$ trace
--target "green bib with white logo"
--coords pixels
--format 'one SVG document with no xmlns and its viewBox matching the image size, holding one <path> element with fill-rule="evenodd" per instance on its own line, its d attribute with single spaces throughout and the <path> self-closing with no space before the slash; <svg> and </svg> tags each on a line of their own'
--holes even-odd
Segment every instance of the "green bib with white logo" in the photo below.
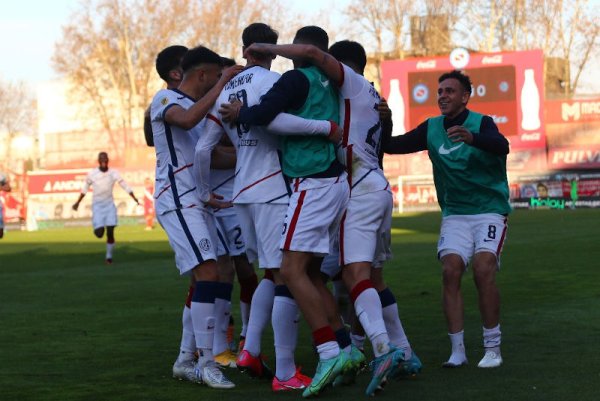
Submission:
<svg viewBox="0 0 600 401">
<path fill-rule="evenodd" d="M 444 216 L 451 215 L 470 215 L 488 213 L 508 214 L 511 210 L 509 202 L 509 192 L 506 174 L 506 155 L 496 155 L 479 149 L 462 142 L 451 142 L 444 127 L 444 115 L 428 119 L 427 143 L 429 156 L 433 166 L 434 181 L 437 193 L 438 201 Z M 467 129 L 474 135 L 479 135 L 483 115 L 470 111 L 463 125 Z"/>
<path fill-rule="evenodd" d="M 283 153 L 283 173 L 290 177 L 303 177 L 325 171 L 329 168 L 336 157 L 334 145 L 323 136 L 283 136 L 281 140 Z M 326 76 L 316 67 L 311 67 L 297 69 L 309 79 L 309 93 L 303 106 L 297 110 L 289 110 L 290 113 L 307 119 L 324 120 L 331 120 L 339 124 L 339 104 L 337 92 Z"/>
</svg>

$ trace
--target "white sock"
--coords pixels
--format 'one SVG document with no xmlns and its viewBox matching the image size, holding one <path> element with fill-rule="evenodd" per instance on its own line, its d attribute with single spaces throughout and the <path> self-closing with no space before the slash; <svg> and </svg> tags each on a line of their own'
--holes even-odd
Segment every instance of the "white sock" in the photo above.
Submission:
<svg viewBox="0 0 600 401">
<path fill-rule="evenodd" d="M 329 341 L 319 345 L 316 347 L 319 354 L 320 360 L 324 360 L 333 358 L 338 356 L 340 352 L 340 349 L 336 341 Z"/>
<path fill-rule="evenodd" d="M 374 356 L 378 357 L 389 352 L 389 340 L 382 314 L 381 302 L 377 291 L 373 288 L 367 288 L 359 294 L 354 303 L 356 314 L 360 321 L 368 337 L 372 344 Z"/>
<path fill-rule="evenodd" d="M 229 323 L 230 313 L 230 301 L 220 298 L 216 298 L 215 301 L 214 307 L 215 325 L 212 349 L 214 355 L 218 355 L 228 349 L 227 338 L 227 328 Z"/>
<path fill-rule="evenodd" d="M 196 349 L 195 339 L 194 334 L 190 307 L 184 306 L 182 314 L 182 336 L 180 346 L 180 354 L 177 361 L 183 362 L 194 358 L 194 353 Z"/>
<path fill-rule="evenodd" d="M 496 327 L 489 329 L 483 328 L 483 343 L 485 349 L 491 349 L 499 353 L 500 346 L 501 342 L 501 334 L 500 327 L 499 323 Z"/>
<path fill-rule="evenodd" d="M 261 349 L 261 341 L 262 331 L 271 319 L 274 297 L 274 285 L 273 281 L 266 279 L 262 279 L 258 285 L 253 295 L 252 300 L 249 319 L 245 342 L 244 349 L 254 356 L 259 356 Z"/>
<path fill-rule="evenodd" d="M 241 331 L 240 336 L 242 337 L 246 337 L 247 329 L 250 313 L 250 309 L 251 305 L 248 303 L 241 301 L 240 302 L 240 312 L 242 323 Z"/>
<path fill-rule="evenodd" d="M 452 348 L 452 352 L 448 362 L 454 364 L 458 365 L 463 363 L 467 361 L 465 348 L 464 345 L 464 329 L 459 332 L 455 333 L 448 333 L 451 342 Z"/>
<path fill-rule="evenodd" d="M 276 362 L 276 370 L 275 375 L 280 380 L 288 380 L 294 375 L 296 370 L 294 354 L 297 343 L 299 314 L 299 310 L 295 301 L 289 297 L 281 296 L 276 296 L 274 300 L 272 318 L 272 323 L 274 334 L 274 339 Z"/>
<path fill-rule="evenodd" d="M 112 259 L 114 246 L 116 246 L 115 245 L 114 241 L 113 243 L 106 243 L 106 259 Z"/>
<path fill-rule="evenodd" d="M 210 303 L 192 302 L 191 309 L 192 322 L 193 324 L 196 343 L 196 348 L 200 351 L 199 360 L 200 366 L 202 366 L 207 362 L 213 360 L 212 346 L 213 342 L 215 325 L 214 310 L 214 303 Z"/>
<path fill-rule="evenodd" d="M 364 349 L 365 336 L 351 333 L 350 335 L 352 343 L 355 346 L 361 350 L 365 350 Z"/>
<path fill-rule="evenodd" d="M 397 305 L 394 303 L 383 308 L 382 313 L 388 335 L 390 339 L 390 343 L 404 351 L 405 359 L 410 359 L 412 356 L 412 350 L 402 325 L 399 315 Z"/>
</svg>

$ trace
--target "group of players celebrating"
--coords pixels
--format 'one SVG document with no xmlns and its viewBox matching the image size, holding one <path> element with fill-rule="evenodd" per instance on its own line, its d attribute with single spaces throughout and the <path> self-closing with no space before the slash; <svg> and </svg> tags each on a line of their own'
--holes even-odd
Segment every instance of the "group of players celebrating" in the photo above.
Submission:
<svg viewBox="0 0 600 401">
<path fill-rule="evenodd" d="M 367 57 L 361 44 L 344 40 L 329 47 L 327 33 L 316 25 L 298 29 L 292 45 L 277 45 L 278 33 L 265 23 L 253 23 L 244 29 L 242 37 L 245 66 L 224 67 L 228 61 L 205 47 L 170 46 L 158 54 L 155 67 L 168 88 L 157 92 L 149 109 L 148 139 L 156 148 L 155 207 L 158 221 L 167 233 L 180 274 L 190 275 L 191 283 L 184 311 L 180 353 L 173 367 L 174 377 L 224 389 L 236 386 L 224 375 L 222 366 L 236 367 L 252 376 L 272 378 L 273 391 L 301 390 L 304 397 L 315 396 L 331 385 L 351 384 L 366 360 L 363 350 L 365 335 L 372 345 L 371 379 L 365 393 L 371 396 L 393 377 L 418 374 L 422 364 L 411 348 L 399 317 L 396 300 L 382 277 L 383 262 L 390 259 L 392 193 L 381 167 L 381 152 L 402 153 L 430 149 L 444 220 L 438 251 L 444 270 L 444 280 L 453 283 L 452 292 L 443 295 L 453 352 L 445 367 L 463 366 L 467 361 L 462 339 L 462 300 L 459 281 L 471 258 L 480 296 L 486 353 L 479 367 L 495 367 L 503 363 L 500 354 L 499 302 L 494 280 L 510 207 L 503 203 L 502 159 L 507 155 L 496 149 L 502 135 L 497 131 L 481 136 L 491 119 L 466 110 L 468 78 L 456 70 L 440 81 L 440 108 L 443 115 L 400 137 L 391 138 L 391 112 L 372 84 L 363 77 Z M 319 360 L 313 378 L 301 374 L 294 361 L 300 311 L 310 328 Z M 242 345 L 237 356 L 229 349 L 225 337 L 229 321 L 234 268 L 241 288 Z M 272 374 L 261 356 L 261 335 L 270 319 L 274 330 L 275 370 Z M 355 318 L 343 320 L 336 299 L 327 286 L 328 279 L 335 280 L 338 297 L 344 287 L 350 298 Z M 461 179 L 476 183 L 468 189 L 489 188 L 485 195 L 470 194 L 476 203 L 485 202 L 473 213 L 469 194 L 451 195 L 462 186 Z M 294 69 L 281 75 L 269 70 L 276 54 L 293 60 Z M 460 168 L 460 163 L 471 163 L 465 170 L 473 170 L 480 163 L 489 169 L 472 174 L 438 174 Z M 435 147 L 437 159 L 460 154 L 459 161 L 437 161 L 431 154 Z M 252 263 L 264 271 L 264 278 L 258 282 Z M 465 214 L 475 216 L 471 221 L 451 218 Z M 347 323 L 365 331 L 350 334 Z M 497 172 L 488 180 L 481 178 L 493 168 Z M 478 238 L 484 225 L 487 240 Z M 447 121 L 460 119 L 447 128 Z"/>
</svg>

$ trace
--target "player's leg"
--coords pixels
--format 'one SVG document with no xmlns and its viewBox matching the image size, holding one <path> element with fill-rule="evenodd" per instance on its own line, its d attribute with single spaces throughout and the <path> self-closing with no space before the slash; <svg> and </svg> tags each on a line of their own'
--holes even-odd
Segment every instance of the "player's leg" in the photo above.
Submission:
<svg viewBox="0 0 600 401">
<path fill-rule="evenodd" d="M 107 240 L 106 245 L 106 261 L 108 264 L 112 263 L 114 246 L 115 246 L 115 235 L 114 237 L 115 226 L 113 225 L 111 226 L 107 226 L 106 229 L 106 236 Z"/>
<path fill-rule="evenodd" d="M 495 278 L 499 265 L 499 258 L 506 235 L 506 217 L 493 214 L 479 215 L 474 231 L 474 235 L 476 239 L 475 252 L 472 264 L 474 279 L 478 292 L 478 302 L 483 325 L 483 339 L 485 354 L 478 367 L 489 368 L 498 367 L 503 363 L 500 351 L 501 338 L 500 323 L 500 296 Z"/>
<path fill-rule="evenodd" d="M 194 292 L 195 282 L 190 275 L 190 284 L 183 309 L 182 314 L 182 334 L 180 344 L 180 352 L 173 366 L 173 377 L 181 380 L 196 381 L 195 370 L 195 358 L 196 346 L 193 325 L 191 315 L 191 303 Z"/>
<path fill-rule="evenodd" d="M 242 351 L 245 341 L 250 313 L 252 298 L 258 285 L 258 278 L 253 266 L 249 261 L 245 253 L 234 257 L 233 258 L 237 277 L 240 288 L 240 308 L 241 326 L 238 350 Z"/>
<path fill-rule="evenodd" d="M 442 365 L 446 367 L 457 367 L 467 364 L 467 359 L 464 344 L 464 303 L 461 288 L 461 281 L 473 248 L 473 240 L 468 221 L 461 216 L 447 216 L 443 218 L 438 246 L 438 256 L 442 264 L 442 303 L 452 349 L 450 358 Z"/>
<path fill-rule="evenodd" d="M 227 335 L 228 327 L 230 322 L 231 310 L 231 299 L 235 272 L 231 258 L 225 253 L 218 256 L 217 263 L 219 287 L 215 302 L 215 330 L 213 344 L 213 350 L 216 362 L 223 367 L 235 367 L 236 355 L 230 350 Z"/>
<path fill-rule="evenodd" d="M 104 236 L 105 228 L 103 225 L 102 227 L 94 228 L 93 233 L 94 231 L 94 235 L 98 238 L 102 238 Z"/>
</svg>

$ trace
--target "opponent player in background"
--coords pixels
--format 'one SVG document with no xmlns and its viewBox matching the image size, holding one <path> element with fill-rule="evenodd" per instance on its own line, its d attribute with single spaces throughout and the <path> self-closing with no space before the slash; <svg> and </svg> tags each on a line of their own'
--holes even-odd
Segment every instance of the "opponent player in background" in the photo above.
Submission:
<svg viewBox="0 0 600 401">
<path fill-rule="evenodd" d="M 208 117 L 207 131 L 199 140 L 196 150 L 199 175 L 199 192 L 201 199 L 208 199 L 210 193 L 208 167 L 212 150 L 225 132 L 236 146 L 237 161 L 233 200 L 240 222 L 248 256 L 251 261 L 258 259 L 259 267 L 265 270 L 265 277 L 260 283 L 253 297 L 248 328 L 243 350 L 239 354 L 237 362 L 238 367 L 254 376 L 267 377 L 271 375 L 261 358 L 261 334 L 268 321 L 272 319 L 275 341 L 276 370 L 272 383 L 273 391 L 282 391 L 305 388 L 311 380 L 300 373 L 295 364 L 294 355 L 297 340 L 298 308 L 294 299 L 284 284 L 279 272 L 282 256 L 279 246 L 282 228 L 289 198 L 289 190 L 282 172 L 278 149 L 278 139 L 271 132 L 290 131 L 295 133 L 318 134 L 323 137 L 330 133 L 332 125 L 326 121 L 307 122 L 294 116 L 280 116 L 268 127 L 240 124 L 232 126 L 223 122 L 217 110 L 219 104 L 226 103 L 233 99 L 238 99 L 251 106 L 256 104 L 279 78 L 279 74 L 269 71 L 273 57 L 263 57 L 247 57 L 247 64 L 244 71 L 227 84 Z M 254 23 L 243 29 L 242 40 L 245 48 L 258 41 L 276 43 L 278 34 L 266 24 Z"/>
<path fill-rule="evenodd" d="M 5 192 L 10 192 L 12 189 L 9 182 L 8 177 L 7 175 L 1 172 L 0 173 L 0 191 Z M 0 239 L 3 238 L 4 232 L 4 219 L 3 202 L 1 198 L 0 201 Z"/>
<path fill-rule="evenodd" d="M 77 211 L 82 200 L 88 191 L 90 187 L 93 187 L 92 210 L 92 222 L 94 233 L 97 238 L 102 238 L 106 230 L 106 253 L 105 260 L 107 264 L 112 264 L 113 260 L 113 252 L 115 244 L 114 230 L 118 223 L 117 214 L 117 210 L 114 203 L 113 192 L 115 183 L 118 183 L 131 197 L 139 206 L 139 202 L 133 192 L 133 191 L 121 177 L 118 171 L 114 169 L 109 169 L 109 160 L 107 152 L 100 152 L 98 155 L 98 162 L 99 166 L 88 173 L 84 184 L 78 199 L 72 206 L 73 210 Z"/>
<path fill-rule="evenodd" d="M 438 80 L 438 105 L 442 115 L 430 118 L 404 135 L 389 138 L 384 143 L 385 153 L 403 154 L 427 150 L 433 166 L 434 181 L 443 217 L 437 252 L 442 265 L 443 283 L 443 306 L 452 347 L 451 355 L 443 367 L 457 367 L 468 364 L 464 344 L 464 312 L 461 280 L 467 266 L 471 264 L 478 293 L 478 302 L 483 325 L 483 342 L 485 353 L 477 366 L 481 368 L 492 368 L 500 366 L 503 362 L 500 351 L 501 335 L 499 320 L 500 316 L 500 295 L 494 278 L 500 265 L 500 256 L 507 231 L 507 216 L 511 210 L 506 172 L 506 156 L 509 152 L 509 143 L 499 131 L 492 118 L 466 109 L 472 89 L 471 79 L 459 71 L 453 71 L 441 75 Z"/>
<path fill-rule="evenodd" d="M 363 47 L 355 42 L 343 41 L 335 44 L 329 49 L 329 54 L 313 45 L 256 45 L 247 50 L 280 55 L 296 60 L 303 59 L 320 68 L 339 89 L 340 101 L 340 115 L 343 121 L 344 133 L 341 150 L 347 169 L 349 183 L 351 187 L 351 196 L 341 224 L 339 243 L 342 277 L 350 293 L 356 313 L 372 343 L 375 356 L 373 363 L 373 377 L 366 390 L 367 395 L 373 395 L 385 378 L 399 368 L 404 360 L 404 351 L 396 349 L 388 334 L 382 308 L 382 302 L 396 306 L 393 294 L 384 286 L 380 295 L 371 280 L 372 267 L 380 267 L 390 256 L 389 247 L 393 201 L 389 185 L 379 165 L 379 152 L 382 124 L 379 111 L 380 95 L 362 75 L 366 64 L 366 54 Z M 357 367 L 364 361 L 364 356 L 357 350 L 352 356 Z M 401 325 L 395 307 L 396 322 Z M 390 309 L 388 321 L 395 314 Z M 404 349 L 410 351 L 410 345 Z"/>
<path fill-rule="evenodd" d="M 215 299 L 220 290 L 216 260 L 216 235 L 213 216 L 205 204 L 198 202 L 195 190 L 193 150 L 203 127 L 198 125 L 213 104 L 226 82 L 239 71 L 239 67 L 232 67 L 222 71 L 222 62 L 219 55 L 201 46 L 188 51 L 180 62 L 184 77 L 178 88 L 161 90 L 154 97 L 151 108 L 152 129 L 157 159 L 155 192 L 157 219 L 167 234 L 169 242 L 175 253 L 176 264 L 181 274 L 191 274 L 195 281 L 191 302 L 190 315 L 193 328 L 195 346 L 199 354 L 198 362 L 193 366 L 193 354 L 187 356 L 186 372 L 193 368 L 193 380 L 215 388 L 231 388 L 236 386 L 223 375 L 214 361 L 212 352 L 215 324 Z M 212 196 L 208 203 L 210 207 L 224 207 Z M 177 364 L 183 361 L 178 358 Z"/>
<path fill-rule="evenodd" d="M 349 197 L 349 189 L 344 168 L 336 157 L 334 144 L 325 137 L 297 135 L 282 137 L 282 171 L 292 182 L 292 193 L 284 222 L 280 247 L 283 251 L 281 270 L 283 280 L 311 328 L 314 343 L 319 354 L 319 361 L 316 372 L 310 384 L 303 392 L 304 397 L 316 396 L 339 375 L 350 367 L 350 360 L 346 353 L 340 351 L 334 332 L 329 323 L 324 292 L 330 292 L 321 279 L 320 267 L 323 256 L 329 254 Z M 237 120 L 241 127 L 270 124 L 282 110 L 306 118 L 339 122 L 339 108 L 337 94 L 327 78 L 319 69 L 309 64 L 294 61 L 295 70 L 286 72 L 262 98 L 259 104 L 249 107 L 238 104 L 224 105 L 222 111 L 224 120 Z M 297 31 L 294 42 L 313 44 L 326 51 L 328 44 L 328 34 L 317 26 L 308 26 Z"/>
</svg>

